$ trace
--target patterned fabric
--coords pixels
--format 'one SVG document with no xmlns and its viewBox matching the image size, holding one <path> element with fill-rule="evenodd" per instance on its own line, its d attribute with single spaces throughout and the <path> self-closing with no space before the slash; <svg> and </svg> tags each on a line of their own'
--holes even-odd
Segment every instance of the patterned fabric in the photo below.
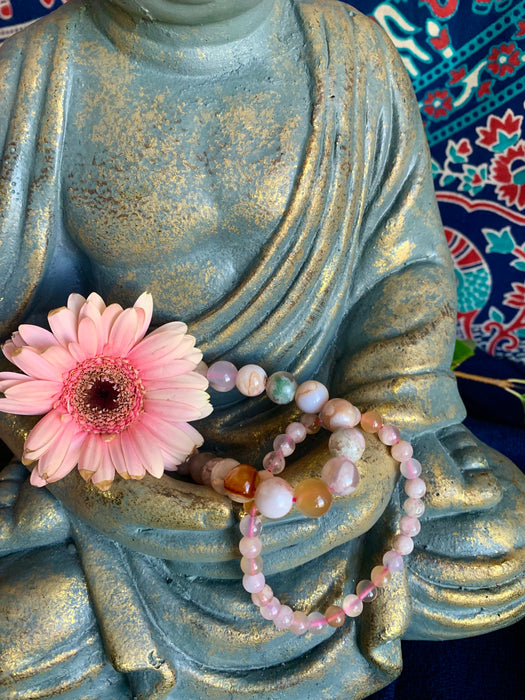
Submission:
<svg viewBox="0 0 525 700">
<path fill-rule="evenodd" d="M 448 242 L 455 263 L 458 288 L 458 337 L 474 339 L 479 347 L 492 355 L 506 357 L 525 367 L 525 126 L 523 119 L 525 88 L 525 0 L 353 0 L 352 4 L 375 19 L 387 32 L 400 52 L 416 90 L 432 153 L 436 191 Z M 65 0 L 0 0 L 0 40 L 20 26 L 61 5 Z"/>
</svg>

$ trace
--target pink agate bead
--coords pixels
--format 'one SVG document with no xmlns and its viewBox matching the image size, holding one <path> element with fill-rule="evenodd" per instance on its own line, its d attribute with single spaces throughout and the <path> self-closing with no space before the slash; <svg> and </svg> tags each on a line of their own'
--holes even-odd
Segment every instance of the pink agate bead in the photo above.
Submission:
<svg viewBox="0 0 525 700">
<path fill-rule="evenodd" d="M 365 432 L 370 433 L 377 433 L 383 424 L 382 416 L 378 412 L 374 411 L 368 411 L 361 415 L 361 426 Z"/>
<path fill-rule="evenodd" d="M 243 577 L 242 584 L 245 590 L 250 593 L 256 593 L 261 591 L 264 587 L 265 583 L 265 579 L 264 574 L 260 573 L 253 575 L 245 574 Z"/>
<path fill-rule="evenodd" d="M 252 594 L 252 601 L 256 606 L 261 607 L 268 605 L 272 600 L 274 596 L 271 587 L 266 583 L 261 591 Z"/>
<path fill-rule="evenodd" d="M 382 565 L 378 565 L 372 569 L 371 576 L 371 580 L 374 585 L 379 588 L 387 586 L 390 582 L 392 577 L 390 570 L 386 566 Z"/>
<path fill-rule="evenodd" d="M 317 611 L 311 613 L 307 616 L 308 620 L 308 624 L 309 630 L 312 634 L 322 634 L 328 625 L 327 621 L 323 614 Z"/>
<path fill-rule="evenodd" d="M 401 533 L 410 537 L 413 537 L 420 533 L 421 527 L 420 521 L 416 517 L 408 516 L 403 516 L 400 521 L 399 526 Z"/>
<path fill-rule="evenodd" d="M 284 470 L 285 466 L 285 459 L 283 453 L 279 450 L 278 450 L 267 453 L 263 459 L 263 468 L 273 474 L 279 474 Z"/>
<path fill-rule="evenodd" d="M 376 587 L 372 581 L 368 580 L 361 580 L 356 587 L 356 593 L 359 599 L 365 602 L 371 602 L 378 596 L 378 592 Z"/>
<path fill-rule="evenodd" d="M 284 457 L 290 456 L 294 452 L 295 448 L 295 444 L 294 440 L 285 434 L 280 434 L 274 439 L 273 443 L 273 447 L 275 451 L 280 451 Z"/>
<path fill-rule="evenodd" d="M 263 368 L 257 365 L 251 364 L 243 366 L 239 370 L 235 382 L 237 389 L 245 396 L 252 397 L 260 395 L 264 392 L 266 385 L 267 375 Z"/>
<path fill-rule="evenodd" d="M 261 482 L 257 488 L 254 501 L 257 508 L 262 515 L 269 518 L 276 519 L 280 518 L 287 514 L 292 508 L 294 492 L 291 486 L 283 479 L 279 477 L 275 477 Z"/>
<path fill-rule="evenodd" d="M 278 614 L 281 608 L 281 604 L 278 598 L 273 597 L 271 601 L 266 605 L 260 607 L 260 613 L 263 618 L 269 620 L 273 620 Z"/>
<path fill-rule="evenodd" d="M 254 558 L 259 556 L 261 552 L 262 548 L 262 544 L 260 538 L 256 537 L 242 537 L 239 543 L 239 550 L 241 554 L 245 557 L 250 558 Z"/>
<path fill-rule="evenodd" d="M 311 435 L 317 433 L 321 428 L 321 421 L 317 414 L 311 413 L 305 413 L 301 416 L 300 421 L 305 427 L 307 434 Z"/>
<path fill-rule="evenodd" d="M 345 613 L 348 617 L 358 617 L 361 613 L 363 609 L 363 602 L 357 595 L 353 594 L 349 594 L 344 598 L 342 607 Z"/>
<path fill-rule="evenodd" d="M 417 499 L 421 498 L 425 495 L 426 491 L 426 484 L 420 477 L 412 479 L 406 481 L 404 487 L 405 492 L 409 497 Z"/>
<path fill-rule="evenodd" d="M 411 458 L 400 463 L 400 471 L 403 476 L 407 479 L 414 479 L 420 476 L 422 469 L 421 463 L 417 459 Z"/>
<path fill-rule="evenodd" d="M 247 537 L 258 537 L 262 530 L 262 524 L 261 520 L 257 516 L 245 515 L 240 522 L 239 527 L 242 534 Z"/>
<path fill-rule="evenodd" d="M 354 463 L 343 457 L 333 457 L 327 461 L 323 467 L 321 474 L 321 478 L 326 482 L 333 494 L 340 496 L 346 496 L 353 492 L 356 488 L 359 482 L 359 473 Z"/>
<path fill-rule="evenodd" d="M 298 386 L 295 395 L 295 401 L 298 408 L 308 414 L 317 413 L 320 411 L 328 399 L 329 395 L 328 390 L 322 383 L 314 380 L 309 380 Z"/>
<path fill-rule="evenodd" d="M 225 361 L 219 361 L 212 364 L 209 368 L 207 374 L 207 378 L 212 388 L 219 392 L 228 392 L 234 388 L 237 376 L 237 368 L 231 362 Z"/>
<path fill-rule="evenodd" d="M 413 551 L 414 547 L 414 543 L 411 537 L 401 534 L 396 536 L 393 543 L 393 547 L 395 551 L 402 555 L 408 555 Z"/>
<path fill-rule="evenodd" d="M 263 568 L 263 559 L 259 556 L 252 558 L 244 557 L 244 555 L 241 559 L 240 564 L 241 569 L 245 574 L 254 575 L 262 572 Z"/>
<path fill-rule="evenodd" d="M 411 458 L 413 454 L 413 447 L 409 442 L 404 440 L 400 440 L 397 444 L 393 445 L 391 449 L 391 454 L 394 459 L 399 462 L 403 462 Z"/>
<path fill-rule="evenodd" d="M 402 555 L 394 550 L 390 550 L 384 554 L 382 561 L 384 566 L 388 567 L 389 571 L 393 572 L 397 572 L 402 570 L 404 566 Z"/>
<path fill-rule="evenodd" d="M 295 610 L 292 623 L 289 629 L 291 632 L 299 636 L 306 633 L 309 629 L 308 620 L 308 616 L 304 612 Z"/>
<path fill-rule="evenodd" d="M 326 429 L 332 432 L 341 428 L 350 428 L 355 426 L 359 423 L 361 416 L 359 409 L 349 402 L 340 398 L 335 398 L 327 401 L 322 408 L 320 416 L 322 422 Z"/>
<path fill-rule="evenodd" d="M 403 506 L 406 514 L 418 518 L 422 516 L 425 510 L 425 504 L 421 499 L 417 498 L 409 498 L 405 500 L 405 501 Z"/>
<path fill-rule="evenodd" d="M 400 441 L 400 433 L 398 429 L 394 426 L 390 424 L 384 424 L 378 431 L 378 436 L 382 443 L 388 446 L 392 446 L 396 444 Z"/>
<path fill-rule="evenodd" d="M 285 432 L 294 442 L 296 444 L 301 442 L 306 439 L 307 432 L 305 426 L 301 423 L 297 422 L 293 422 L 288 425 Z"/>
<path fill-rule="evenodd" d="M 362 456 L 365 450 L 366 446 L 365 438 L 361 431 L 354 428 L 347 428 L 343 429 L 339 429 L 332 433 L 329 439 L 328 446 L 332 455 L 336 457 L 345 457 L 353 462 L 357 462 Z"/>
<path fill-rule="evenodd" d="M 218 493 L 222 495 L 226 495 L 226 490 L 224 487 L 224 481 L 226 476 L 233 468 L 239 464 L 237 460 L 229 458 L 227 459 L 219 459 L 211 469 L 210 480 L 211 487 Z"/>
<path fill-rule="evenodd" d="M 291 627 L 294 617 L 294 612 L 289 606 L 285 605 L 281 605 L 279 612 L 273 621 L 276 628 L 280 630 L 287 629 Z"/>
</svg>

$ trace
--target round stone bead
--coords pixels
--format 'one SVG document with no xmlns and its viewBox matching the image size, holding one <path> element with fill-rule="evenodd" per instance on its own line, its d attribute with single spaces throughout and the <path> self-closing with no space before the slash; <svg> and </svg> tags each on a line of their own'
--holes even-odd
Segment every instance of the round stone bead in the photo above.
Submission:
<svg viewBox="0 0 525 700">
<path fill-rule="evenodd" d="M 371 576 L 371 580 L 374 585 L 379 588 L 387 586 L 390 582 L 392 577 L 391 573 L 387 567 L 382 565 L 378 565 L 372 569 Z"/>
<path fill-rule="evenodd" d="M 208 369 L 209 369 L 207 364 L 202 360 L 198 363 L 198 364 L 194 371 L 199 374 L 207 378 Z"/>
<path fill-rule="evenodd" d="M 353 462 L 357 462 L 362 456 L 366 447 L 365 439 L 361 431 L 354 428 L 348 428 L 346 429 L 339 429 L 332 433 L 329 439 L 328 446 L 332 455 L 336 457 L 345 457 Z"/>
<path fill-rule="evenodd" d="M 277 519 L 283 517 L 292 509 L 294 492 L 291 486 L 283 479 L 279 477 L 274 477 L 260 483 L 255 494 L 255 505 L 262 515 L 272 519 Z"/>
<path fill-rule="evenodd" d="M 405 461 L 411 458 L 413 454 L 413 450 L 412 445 L 408 442 L 404 440 L 400 440 L 397 444 L 393 445 L 391 449 L 391 454 L 394 459 L 399 462 Z"/>
<path fill-rule="evenodd" d="M 381 415 L 375 411 L 368 411 L 362 414 L 360 423 L 363 430 L 368 433 L 377 433 L 383 424 L 383 420 Z"/>
<path fill-rule="evenodd" d="M 280 434 L 274 439 L 273 443 L 273 447 L 275 451 L 280 451 L 284 457 L 290 456 L 294 452 L 295 448 L 295 443 L 292 438 L 285 434 Z"/>
<path fill-rule="evenodd" d="M 399 528 L 402 534 L 413 537 L 420 533 L 421 527 L 420 521 L 415 517 L 409 516 L 405 516 L 400 519 Z"/>
<path fill-rule="evenodd" d="M 234 502 L 244 503 L 253 500 L 259 481 L 259 476 L 258 472 L 253 466 L 246 464 L 239 464 L 229 471 L 224 480 L 224 488 L 226 493 Z"/>
<path fill-rule="evenodd" d="M 323 515 L 330 509 L 332 502 L 332 496 L 327 484 L 321 479 L 317 478 L 310 478 L 301 482 L 296 486 L 294 494 L 297 508 L 300 512 L 308 517 L 319 517 Z"/>
<path fill-rule="evenodd" d="M 359 473 L 354 463 L 344 457 L 333 457 L 327 461 L 323 467 L 321 474 L 322 481 L 325 481 L 332 493 L 338 496 L 346 496 L 353 492 L 356 488 L 359 482 Z"/>
<path fill-rule="evenodd" d="M 399 553 L 394 550 L 390 550 L 384 554 L 382 561 L 384 566 L 388 567 L 389 571 L 394 572 L 401 571 L 404 566 L 403 558 Z"/>
<path fill-rule="evenodd" d="M 254 575 L 258 573 L 262 573 L 263 567 L 263 559 L 259 556 L 254 558 L 242 557 L 240 564 L 241 569 L 245 574 Z"/>
<path fill-rule="evenodd" d="M 322 408 L 320 416 L 322 422 L 325 428 L 332 432 L 341 428 L 350 428 L 355 426 L 359 423 L 361 416 L 359 409 L 349 402 L 340 398 L 334 398 L 326 402 Z"/>
<path fill-rule="evenodd" d="M 216 458 L 214 454 L 207 452 L 199 452 L 195 451 L 188 459 L 187 464 L 189 467 L 189 473 L 193 481 L 198 484 L 203 484 L 202 473 L 203 469 L 207 462 Z"/>
<path fill-rule="evenodd" d="M 256 537 L 244 537 L 240 539 L 239 546 L 239 550 L 242 555 L 247 558 L 255 558 L 259 556 L 261 552 L 262 548 L 262 544 L 260 538 Z"/>
<path fill-rule="evenodd" d="M 257 365 L 249 364 L 240 368 L 237 374 L 235 384 L 240 393 L 245 396 L 252 397 L 260 395 L 264 392 L 266 385 L 267 375 L 263 368 Z"/>
<path fill-rule="evenodd" d="M 295 610 L 292 623 L 289 629 L 292 633 L 298 636 L 305 634 L 308 630 L 309 627 L 308 622 L 308 616 L 304 612 Z"/>
<path fill-rule="evenodd" d="M 294 611 L 288 606 L 282 604 L 278 614 L 273 621 L 276 628 L 282 630 L 290 628 L 292 624 L 294 617 Z"/>
<path fill-rule="evenodd" d="M 394 445 L 400 441 L 400 433 L 398 429 L 394 426 L 390 424 L 384 424 L 378 431 L 378 436 L 382 443 L 388 446 Z"/>
<path fill-rule="evenodd" d="M 309 631 L 313 634 L 322 634 L 328 625 L 326 619 L 322 613 L 316 611 L 311 613 L 307 616 L 308 620 Z"/>
<path fill-rule="evenodd" d="M 424 502 L 418 498 L 409 498 L 405 500 L 405 501 L 403 506 L 406 514 L 410 516 L 419 518 L 424 514 L 425 508 Z"/>
<path fill-rule="evenodd" d="M 363 603 L 357 595 L 353 594 L 349 594 L 344 598 L 342 607 L 345 613 L 348 617 L 358 617 L 361 613 L 363 609 Z"/>
<path fill-rule="evenodd" d="M 267 453 L 263 459 L 263 468 L 269 472 L 273 474 L 279 474 L 284 470 L 285 466 L 285 459 L 283 453 L 279 450 L 278 450 Z"/>
<path fill-rule="evenodd" d="M 245 574 L 243 577 L 242 584 L 245 590 L 250 593 L 255 593 L 259 592 L 264 588 L 265 582 L 265 576 L 261 573 L 253 575 Z"/>
<path fill-rule="evenodd" d="M 378 595 L 378 591 L 375 585 L 369 580 L 361 580 L 356 587 L 356 593 L 359 598 L 364 602 L 372 602 Z"/>
<path fill-rule="evenodd" d="M 404 556 L 409 554 L 413 551 L 414 547 L 414 543 L 411 537 L 401 534 L 394 538 L 393 547 L 395 551 Z"/>
<path fill-rule="evenodd" d="M 307 434 L 311 435 L 316 434 L 320 430 L 322 426 L 320 418 L 317 414 L 310 413 L 306 413 L 301 416 L 300 421 L 305 427 Z"/>
<path fill-rule="evenodd" d="M 281 371 L 270 375 L 266 383 L 266 394 L 271 401 L 279 405 L 283 405 L 291 403 L 293 401 L 298 385 L 293 375 L 288 372 Z"/>
<path fill-rule="evenodd" d="M 403 476 L 407 479 L 414 479 L 420 476 L 422 469 L 422 465 L 418 460 L 413 458 L 409 458 L 408 460 L 404 461 L 400 464 L 400 471 Z"/>
<path fill-rule="evenodd" d="M 305 426 L 301 423 L 297 422 L 293 422 L 288 425 L 285 432 L 294 442 L 296 444 L 301 442 L 306 439 L 307 433 Z"/>
<path fill-rule="evenodd" d="M 334 628 L 340 627 L 344 624 L 345 620 L 345 615 L 344 611 L 340 606 L 332 605 L 325 610 L 324 617 L 326 618 L 328 625 Z"/>
<path fill-rule="evenodd" d="M 211 471 L 210 482 L 211 487 L 218 493 L 222 495 L 226 495 L 226 491 L 224 487 L 224 481 L 227 475 L 233 468 L 240 463 L 236 460 L 230 458 L 226 459 L 221 459 L 216 462 Z"/>
<path fill-rule="evenodd" d="M 318 413 L 327 401 L 329 397 L 328 389 L 320 382 L 313 380 L 309 380 L 298 386 L 295 395 L 295 401 L 298 408 L 306 413 Z"/>
<path fill-rule="evenodd" d="M 265 583 L 265 585 L 261 591 L 256 593 L 252 593 L 252 601 L 255 605 L 259 607 L 264 606 L 271 602 L 274 596 L 273 591 L 269 585 Z"/>
<path fill-rule="evenodd" d="M 181 476 L 188 476 L 190 473 L 191 457 L 192 459 L 193 454 L 192 454 L 183 462 L 176 467 L 177 474 Z"/>
<path fill-rule="evenodd" d="M 211 486 L 211 476 L 214 466 L 220 461 L 219 457 L 214 456 L 214 457 L 206 462 L 203 467 L 201 473 L 201 479 L 203 484 L 207 486 Z"/>
<path fill-rule="evenodd" d="M 410 479 L 405 482 L 404 488 L 405 492 L 409 497 L 417 499 L 421 498 L 425 495 L 426 491 L 426 484 L 422 479 L 418 477 L 419 478 Z"/>
<path fill-rule="evenodd" d="M 261 615 L 264 619 L 271 620 L 275 619 L 280 611 L 281 605 L 279 598 L 273 597 L 271 601 L 266 605 L 260 607 L 260 611 Z"/>
<path fill-rule="evenodd" d="M 225 361 L 219 361 L 212 364 L 209 368 L 207 374 L 207 378 L 211 387 L 218 392 L 228 392 L 234 388 L 237 376 L 237 368 L 231 362 Z"/>
<path fill-rule="evenodd" d="M 245 515 L 240 522 L 239 527 L 242 534 L 247 537 L 257 537 L 261 534 L 262 530 L 262 523 L 260 519 L 256 516 L 252 518 L 250 515 Z"/>
</svg>

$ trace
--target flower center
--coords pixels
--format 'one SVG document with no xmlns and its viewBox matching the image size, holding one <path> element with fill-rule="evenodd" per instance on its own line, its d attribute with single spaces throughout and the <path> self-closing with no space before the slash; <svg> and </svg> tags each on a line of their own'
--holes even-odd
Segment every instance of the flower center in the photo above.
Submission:
<svg viewBox="0 0 525 700">
<path fill-rule="evenodd" d="M 82 361 L 67 374 L 59 402 L 83 430 L 94 433 L 111 435 L 122 432 L 137 418 L 143 407 L 144 388 L 137 369 L 124 358 L 108 357 L 100 356 Z"/>
</svg>

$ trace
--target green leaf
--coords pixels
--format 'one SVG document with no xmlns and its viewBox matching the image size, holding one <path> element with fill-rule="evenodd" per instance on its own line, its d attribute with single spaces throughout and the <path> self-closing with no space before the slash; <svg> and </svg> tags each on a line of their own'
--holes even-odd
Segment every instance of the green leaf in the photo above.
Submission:
<svg viewBox="0 0 525 700">
<path fill-rule="evenodd" d="M 462 341 L 464 340 L 456 340 L 451 368 L 454 370 L 461 364 L 475 354 L 475 348 L 476 346 L 474 341 L 470 340 Z"/>
</svg>

